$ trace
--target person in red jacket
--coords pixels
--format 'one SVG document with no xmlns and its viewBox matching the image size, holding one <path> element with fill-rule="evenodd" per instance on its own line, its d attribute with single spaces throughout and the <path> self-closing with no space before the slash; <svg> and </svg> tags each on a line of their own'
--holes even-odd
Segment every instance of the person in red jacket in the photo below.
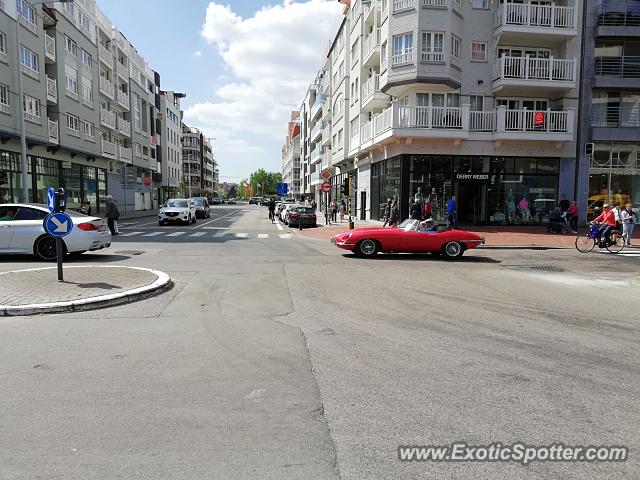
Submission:
<svg viewBox="0 0 640 480">
<path fill-rule="evenodd" d="M 608 204 L 603 204 L 603 211 L 598 217 L 594 219 L 594 223 L 601 223 L 598 233 L 598 239 L 600 240 L 604 234 L 606 244 L 609 244 L 611 239 L 610 238 L 612 229 L 616 227 L 616 222 L 615 213 L 610 208 Z"/>
</svg>

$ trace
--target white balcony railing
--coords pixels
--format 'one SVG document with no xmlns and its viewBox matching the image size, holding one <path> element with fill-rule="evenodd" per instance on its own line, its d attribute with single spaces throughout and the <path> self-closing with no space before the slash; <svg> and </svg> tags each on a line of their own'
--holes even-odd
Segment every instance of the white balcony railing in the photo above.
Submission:
<svg viewBox="0 0 640 480">
<path fill-rule="evenodd" d="M 448 4 L 448 0 L 422 0 L 422 3 L 423 7 L 428 8 L 447 8 Z"/>
<path fill-rule="evenodd" d="M 109 98 L 113 100 L 115 97 L 115 87 L 113 83 L 105 78 L 101 76 L 100 78 L 99 85 L 100 92 Z"/>
<path fill-rule="evenodd" d="M 45 41 L 45 57 L 53 62 L 57 61 L 56 60 L 56 44 L 55 37 L 48 35 L 45 31 L 44 35 Z"/>
<path fill-rule="evenodd" d="M 49 143 L 59 144 L 59 126 L 58 121 L 48 120 L 48 131 Z"/>
<path fill-rule="evenodd" d="M 458 107 L 412 106 L 399 106 L 397 126 L 404 128 L 437 128 L 462 129 L 463 125 L 462 118 L 462 108 Z"/>
<path fill-rule="evenodd" d="M 47 74 L 46 78 L 47 94 L 47 100 L 52 103 L 57 103 L 57 80 L 50 78 Z"/>
<path fill-rule="evenodd" d="M 42 119 L 40 115 L 33 114 L 31 113 L 25 112 L 25 120 L 30 122 L 33 123 L 41 125 L 42 123 Z"/>
<path fill-rule="evenodd" d="M 372 140 L 373 136 L 373 122 L 370 121 L 365 123 L 361 124 L 360 131 L 361 129 L 360 136 L 360 141 L 361 143 L 365 143 Z"/>
<path fill-rule="evenodd" d="M 392 66 L 395 66 L 414 62 L 414 52 L 412 47 L 400 53 L 395 53 L 392 57 Z"/>
<path fill-rule="evenodd" d="M 129 99 L 129 95 L 126 93 L 121 91 L 121 90 L 117 90 L 117 98 L 118 104 L 125 108 L 129 111 L 130 106 Z"/>
<path fill-rule="evenodd" d="M 532 27 L 557 28 L 575 29 L 575 8 L 552 5 L 539 5 L 528 3 L 503 3 L 496 11 L 496 26 L 502 26 L 506 25 Z"/>
<path fill-rule="evenodd" d="M 576 80 L 576 59 L 570 59 L 539 58 L 523 57 L 516 57 L 504 56 L 499 58 L 496 64 L 495 79 L 502 79 L 543 80 L 573 82 Z"/>
<path fill-rule="evenodd" d="M 102 140 L 101 138 L 101 151 L 103 156 L 105 156 L 116 159 L 117 155 L 117 145 L 114 143 L 110 142 L 103 138 Z"/>
<path fill-rule="evenodd" d="M 116 69 L 118 74 L 124 79 L 128 80 L 129 78 L 129 68 L 125 65 L 123 65 L 120 61 L 116 61 Z"/>
<path fill-rule="evenodd" d="M 445 61 L 445 56 L 444 52 L 422 51 L 421 54 L 421 61 L 428 63 L 441 63 Z"/>
<path fill-rule="evenodd" d="M 119 132 L 124 135 L 128 137 L 131 137 L 131 123 L 128 121 L 122 118 L 118 118 L 117 121 L 117 127 Z"/>
<path fill-rule="evenodd" d="M 564 111 L 535 111 L 534 110 L 505 110 L 505 131 L 512 131 L 563 132 L 568 132 L 568 112 Z"/>
<path fill-rule="evenodd" d="M 364 103 L 371 97 L 376 93 L 380 92 L 379 81 L 380 76 L 377 74 L 375 74 L 367 80 L 362 86 L 362 102 Z"/>
<path fill-rule="evenodd" d="M 374 32 L 370 33 L 370 34 L 365 40 L 363 46 L 364 58 L 368 58 L 370 54 L 374 52 L 376 48 L 380 46 L 381 42 L 381 29 L 377 28 Z"/>
<path fill-rule="evenodd" d="M 392 12 L 394 13 L 415 8 L 416 4 L 416 0 L 393 0 L 392 7 Z"/>
<path fill-rule="evenodd" d="M 100 121 L 102 125 L 115 130 L 116 128 L 116 117 L 115 113 L 108 110 L 104 108 L 101 108 L 100 115 Z"/>
<path fill-rule="evenodd" d="M 113 67 L 113 56 L 111 52 L 101 44 L 98 44 L 98 48 L 99 56 L 100 60 L 112 69 Z"/>
<path fill-rule="evenodd" d="M 128 162 L 132 162 L 132 149 L 121 146 L 118 146 L 118 150 L 119 152 L 118 156 L 120 160 Z"/>
<path fill-rule="evenodd" d="M 496 125 L 496 111 L 470 111 L 469 130 L 477 132 L 491 132 L 495 131 Z"/>
</svg>

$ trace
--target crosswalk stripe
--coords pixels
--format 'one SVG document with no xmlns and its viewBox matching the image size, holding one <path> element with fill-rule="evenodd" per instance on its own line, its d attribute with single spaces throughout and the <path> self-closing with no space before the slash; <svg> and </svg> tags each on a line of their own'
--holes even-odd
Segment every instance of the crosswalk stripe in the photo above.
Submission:
<svg viewBox="0 0 640 480">
<path fill-rule="evenodd" d="M 152 237 L 160 235 L 166 233 L 166 232 L 157 231 L 142 235 L 144 237 Z"/>
<path fill-rule="evenodd" d="M 137 231 L 139 232 L 132 232 L 121 234 L 120 234 L 117 236 L 123 237 L 127 237 L 142 234 L 140 233 L 144 233 L 139 231 Z"/>
<path fill-rule="evenodd" d="M 269 238 L 269 234 L 258 234 L 258 238 L 262 239 L 266 239 Z"/>
<path fill-rule="evenodd" d="M 248 233 L 236 233 L 236 238 L 246 238 L 248 237 Z"/>
<path fill-rule="evenodd" d="M 292 238 L 291 234 L 279 234 L 279 237 L 282 239 L 290 239 Z"/>
<path fill-rule="evenodd" d="M 282 231 L 283 230 L 283 226 L 278 222 L 277 224 L 276 222 L 276 225 L 278 229 L 278 230 Z"/>
<path fill-rule="evenodd" d="M 179 232 L 174 232 L 167 235 L 167 237 L 176 237 L 184 234 L 187 232 L 183 232 L 177 231 Z"/>
<path fill-rule="evenodd" d="M 219 238 L 223 237 L 229 233 L 230 235 L 230 232 L 218 232 L 214 234 L 213 237 Z"/>
<path fill-rule="evenodd" d="M 193 237 L 199 237 L 204 235 L 208 232 L 198 232 L 194 233 L 188 236 Z"/>
</svg>

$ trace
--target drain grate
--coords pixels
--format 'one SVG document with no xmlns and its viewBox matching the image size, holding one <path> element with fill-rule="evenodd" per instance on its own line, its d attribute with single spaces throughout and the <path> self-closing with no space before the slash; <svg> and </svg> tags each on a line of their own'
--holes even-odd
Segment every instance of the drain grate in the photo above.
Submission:
<svg viewBox="0 0 640 480">
<path fill-rule="evenodd" d="M 535 266 L 530 266 L 529 269 L 534 271 L 545 272 L 562 272 L 566 271 L 563 268 L 555 266 L 542 265 L 539 265 Z"/>
<path fill-rule="evenodd" d="M 145 253 L 144 251 L 128 250 L 124 250 L 126 251 L 119 251 L 113 252 L 116 254 L 125 255 L 129 255 L 136 256 Z"/>
</svg>

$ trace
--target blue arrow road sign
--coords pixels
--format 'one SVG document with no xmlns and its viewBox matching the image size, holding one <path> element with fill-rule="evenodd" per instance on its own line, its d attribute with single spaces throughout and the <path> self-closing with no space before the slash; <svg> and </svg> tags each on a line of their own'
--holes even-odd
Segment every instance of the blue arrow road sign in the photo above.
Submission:
<svg viewBox="0 0 640 480">
<path fill-rule="evenodd" d="M 48 214 L 43 223 L 43 227 L 48 234 L 54 237 L 64 237 L 71 233 L 73 226 L 73 222 L 70 216 L 63 212 L 62 212 Z"/>
<path fill-rule="evenodd" d="M 282 193 L 280 194 L 284 196 L 288 194 L 288 183 L 282 183 L 281 186 Z"/>
<path fill-rule="evenodd" d="M 54 189 L 50 186 L 47 191 L 47 206 L 50 212 L 54 212 L 55 210 L 55 197 L 56 193 Z"/>
</svg>

